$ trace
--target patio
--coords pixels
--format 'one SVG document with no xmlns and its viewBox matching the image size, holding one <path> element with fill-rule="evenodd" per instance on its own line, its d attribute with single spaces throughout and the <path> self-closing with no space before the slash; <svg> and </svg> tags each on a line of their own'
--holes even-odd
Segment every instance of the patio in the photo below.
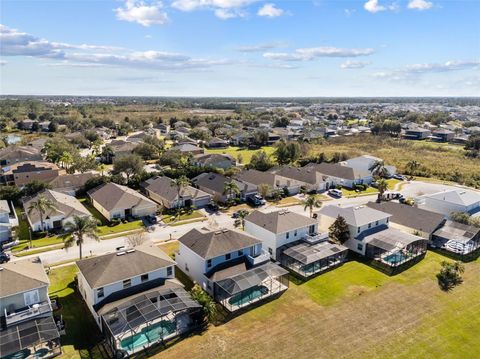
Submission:
<svg viewBox="0 0 480 359">
<path fill-rule="evenodd" d="M 347 257 L 348 249 L 346 247 L 326 241 L 311 245 L 307 242 L 297 241 L 285 246 L 281 249 L 280 264 L 285 267 L 304 278 L 307 278 L 335 267 L 343 263 Z"/>
<path fill-rule="evenodd" d="M 215 282 L 214 286 L 215 300 L 229 311 L 233 312 L 246 307 L 250 305 L 287 290 L 289 285 L 288 276 L 288 271 L 273 263 L 267 263 L 262 265 L 224 279 Z"/>
<path fill-rule="evenodd" d="M 469 255 L 476 251 L 480 248 L 480 229 L 463 224 L 450 221 L 447 221 L 444 226 L 433 233 L 432 238 L 432 244 L 436 247 L 462 256 Z"/>
</svg>

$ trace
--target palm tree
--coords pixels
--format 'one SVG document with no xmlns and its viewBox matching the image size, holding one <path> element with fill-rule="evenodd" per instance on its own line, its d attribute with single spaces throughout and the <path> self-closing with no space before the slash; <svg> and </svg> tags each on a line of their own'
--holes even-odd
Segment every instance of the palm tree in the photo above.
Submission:
<svg viewBox="0 0 480 359">
<path fill-rule="evenodd" d="M 237 218 L 235 219 L 234 226 L 237 227 L 241 226 L 243 231 L 245 228 L 245 219 L 247 215 L 248 217 L 249 211 L 245 210 L 239 210 L 237 213 Z"/>
<path fill-rule="evenodd" d="M 43 195 L 39 195 L 36 200 L 30 202 L 28 209 L 28 214 L 30 214 L 34 212 L 37 212 L 40 218 L 41 228 L 42 232 L 43 231 L 45 230 L 44 219 L 44 215 L 45 215 L 47 211 L 52 211 L 56 209 L 54 202 L 47 198 Z M 47 236 L 48 234 L 48 227 L 47 229 Z"/>
<path fill-rule="evenodd" d="M 377 188 L 379 192 L 378 195 L 377 202 L 381 202 L 383 198 L 383 196 L 385 192 L 388 188 L 388 183 L 385 179 L 381 179 L 377 181 Z"/>
<path fill-rule="evenodd" d="M 238 195 L 240 193 L 240 189 L 238 185 L 232 180 L 232 181 L 224 183 L 223 194 L 228 194 L 230 198 L 231 197 L 234 195 Z"/>
<path fill-rule="evenodd" d="M 388 174 L 388 170 L 386 168 L 383 160 L 375 160 L 369 168 L 369 171 L 371 171 L 373 176 L 376 177 L 384 177 Z"/>
<path fill-rule="evenodd" d="M 313 216 L 313 209 L 316 208 L 321 208 L 322 204 L 323 204 L 317 197 L 317 195 L 313 194 L 311 194 L 302 202 L 304 206 L 304 211 L 308 210 L 307 209 L 307 207 L 310 211 L 310 218 L 314 217 Z"/>
<path fill-rule="evenodd" d="M 101 163 L 97 166 L 97 170 L 100 172 L 102 177 L 103 177 L 105 172 L 108 168 L 105 164 Z"/>
<path fill-rule="evenodd" d="M 407 163 L 405 168 L 411 176 L 413 176 L 418 168 L 420 167 L 420 163 L 415 160 L 412 160 Z"/>
<path fill-rule="evenodd" d="M 180 209 L 181 207 L 180 203 L 181 193 L 182 189 L 183 189 L 189 185 L 190 183 L 189 179 L 185 176 L 181 176 L 181 177 L 172 180 L 171 185 L 172 187 L 176 187 L 177 191 L 177 209 Z"/>
<path fill-rule="evenodd" d="M 68 170 L 69 166 L 73 164 L 74 162 L 73 156 L 68 152 L 63 152 L 60 158 L 59 157 L 59 161 L 61 164 L 62 168 L 64 168 Z"/>
<path fill-rule="evenodd" d="M 79 249 L 79 258 L 82 259 L 82 246 L 86 237 L 90 237 L 99 241 L 97 224 L 97 220 L 90 217 L 84 216 L 79 216 L 75 215 L 73 218 L 73 222 L 67 222 L 64 229 L 72 235 L 65 240 L 65 248 L 69 248 L 74 244 L 78 245 Z"/>
</svg>

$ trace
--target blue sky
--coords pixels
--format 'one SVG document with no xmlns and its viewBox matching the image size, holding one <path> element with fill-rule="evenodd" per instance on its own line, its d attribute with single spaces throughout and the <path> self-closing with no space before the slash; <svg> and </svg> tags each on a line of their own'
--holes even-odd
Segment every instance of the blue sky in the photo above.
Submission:
<svg viewBox="0 0 480 359">
<path fill-rule="evenodd" d="M 0 0 L 0 93 L 5 94 L 45 94 L 151 96 L 480 96 L 480 1 L 384 0 L 327 1 L 323 0 L 284 1 L 240 0 L 165 0 L 161 1 L 115 0 L 54 1 Z"/>
</svg>

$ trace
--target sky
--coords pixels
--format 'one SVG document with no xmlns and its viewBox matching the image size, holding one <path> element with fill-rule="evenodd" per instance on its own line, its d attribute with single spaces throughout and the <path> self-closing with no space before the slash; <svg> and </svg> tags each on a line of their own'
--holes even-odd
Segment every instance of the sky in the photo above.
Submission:
<svg viewBox="0 0 480 359">
<path fill-rule="evenodd" d="M 0 93 L 22 95 L 173 96 L 349 97 L 366 96 L 480 96 L 480 0 L 289 0 L 102 0 L 60 0 L 52 1 L 32 0 L 0 0 Z"/>
</svg>

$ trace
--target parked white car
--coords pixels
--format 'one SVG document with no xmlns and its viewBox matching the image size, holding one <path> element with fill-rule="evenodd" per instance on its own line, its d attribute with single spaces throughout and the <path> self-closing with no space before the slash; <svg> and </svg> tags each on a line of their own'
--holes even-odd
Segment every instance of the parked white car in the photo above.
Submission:
<svg viewBox="0 0 480 359">
<path fill-rule="evenodd" d="M 338 197 L 342 197 L 343 194 L 341 190 L 337 189 L 331 189 L 327 192 L 332 196 Z"/>
</svg>

